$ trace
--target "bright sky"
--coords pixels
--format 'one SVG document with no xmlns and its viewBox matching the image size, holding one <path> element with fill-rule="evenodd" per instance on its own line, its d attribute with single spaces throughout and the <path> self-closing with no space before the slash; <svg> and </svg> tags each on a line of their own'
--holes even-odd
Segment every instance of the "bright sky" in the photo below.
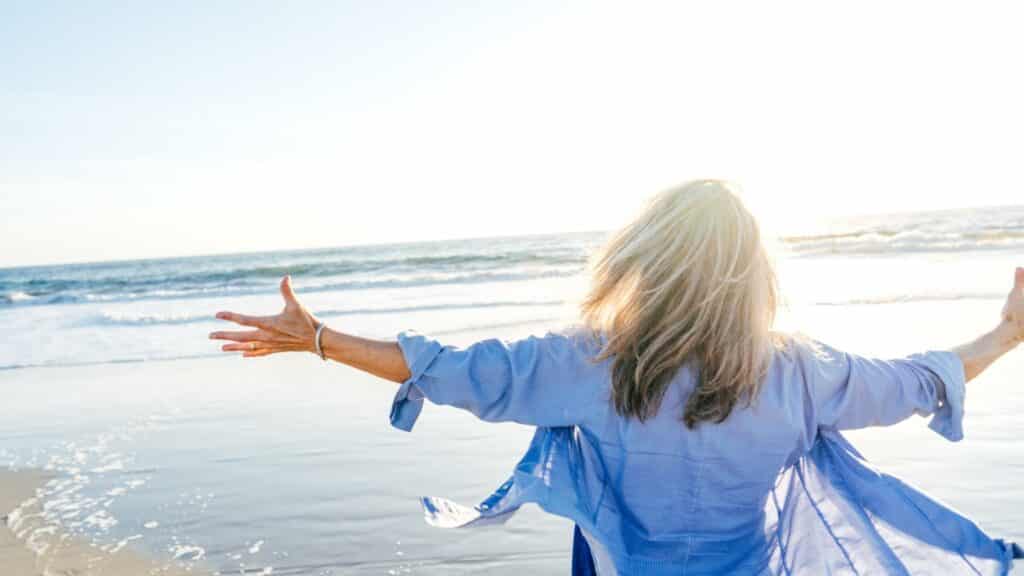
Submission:
<svg viewBox="0 0 1024 576">
<path fill-rule="evenodd" d="M 1024 189 L 1024 86 L 1019 68 L 1024 42 L 1014 4 L 909 2 L 804 3 L 760 2 L 645 3 L 471 2 L 47 2 L 27 0 L 4 4 L 0 26 L 0 265 L 175 255 L 612 228 L 654 191 L 691 177 L 724 177 L 740 182 L 750 203 L 775 226 L 804 226 L 830 215 L 1019 203 Z"/>
</svg>

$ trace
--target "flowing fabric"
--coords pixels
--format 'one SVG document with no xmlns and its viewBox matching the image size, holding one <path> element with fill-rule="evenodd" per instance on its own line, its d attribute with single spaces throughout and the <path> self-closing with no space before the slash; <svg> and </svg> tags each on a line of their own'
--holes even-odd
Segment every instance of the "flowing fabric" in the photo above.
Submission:
<svg viewBox="0 0 1024 576">
<path fill-rule="evenodd" d="M 462 408 L 487 421 L 514 421 L 535 426 L 535 435 L 508 480 L 475 507 L 464 506 L 438 496 L 421 498 L 427 523 L 443 528 L 471 528 L 507 521 L 523 504 L 534 503 L 546 511 L 573 521 L 589 546 L 596 574 L 690 575 L 735 574 L 951 574 L 1004 575 L 1022 554 L 1019 546 L 988 535 L 974 522 L 904 482 L 872 467 L 842 434 L 840 430 L 897 423 L 913 415 L 932 416 L 928 426 L 950 442 L 963 438 L 965 381 L 962 363 L 954 352 L 935 350 L 891 360 L 861 357 L 824 346 L 779 355 L 774 359 L 756 408 L 737 410 L 723 423 L 686 430 L 675 413 L 696 381 L 692 373 L 682 369 L 654 418 L 643 424 L 619 417 L 607 404 L 608 367 L 584 361 L 593 352 L 570 336 L 552 333 L 511 342 L 491 339 L 460 349 L 407 330 L 397 338 L 411 372 L 392 403 L 391 424 L 411 431 L 425 400 Z"/>
<path fill-rule="evenodd" d="M 811 451 L 781 473 L 769 498 L 767 532 L 773 547 L 764 574 L 963 574 L 996 575 L 1008 574 L 1014 558 L 1024 557 L 1021 547 L 987 535 L 975 523 L 899 479 L 874 469 L 839 432 L 822 433 Z M 574 493 L 572 467 L 579 450 L 572 428 L 539 428 L 511 478 L 477 506 L 469 508 L 439 497 L 422 498 L 426 521 L 431 525 L 448 528 L 478 526 L 506 521 L 521 505 L 531 502 L 556 515 L 567 517 L 589 532 L 596 531 L 589 518 L 579 515 L 568 495 Z M 651 567 L 637 567 L 636 573 L 652 574 Z"/>
</svg>

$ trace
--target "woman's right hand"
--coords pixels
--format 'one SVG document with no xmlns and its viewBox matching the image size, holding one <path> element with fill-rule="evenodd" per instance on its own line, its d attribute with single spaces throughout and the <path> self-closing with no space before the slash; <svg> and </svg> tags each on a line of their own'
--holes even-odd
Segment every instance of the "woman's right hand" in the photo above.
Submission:
<svg viewBox="0 0 1024 576">
<path fill-rule="evenodd" d="M 281 280 L 280 289 L 285 305 L 281 313 L 270 316 L 251 316 L 225 311 L 216 313 L 216 319 L 226 320 L 256 329 L 241 331 L 216 331 L 209 334 L 210 339 L 228 340 L 234 342 L 222 346 L 223 351 L 242 351 L 244 357 L 259 357 L 282 352 L 293 352 L 298 351 L 313 352 L 315 348 L 314 339 L 320 322 L 297 298 L 292 288 L 290 276 L 286 276 Z"/>
<path fill-rule="evenodd" d="M 1014 285 L 1008 296 L 1002 312 L 1003 321 L 1007 323 L 1013 331 L 1017 343 L 1024 342 L 1024 268 L 1017 267 L 1015 271 L 1015 278 Z"/>
</svg>

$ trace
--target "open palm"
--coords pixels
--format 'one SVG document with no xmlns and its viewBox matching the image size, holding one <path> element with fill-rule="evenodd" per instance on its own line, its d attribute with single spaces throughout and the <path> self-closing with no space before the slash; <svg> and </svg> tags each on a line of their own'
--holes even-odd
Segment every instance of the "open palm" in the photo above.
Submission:
<svg viewBox="0 0 1024 576">
<path fill-rule="evenodd" d="M 231 343 L 223 345 L 221 350 L 231 352 L 238 351 L 243 352 L 243 357 L 259 357 L 281 352 L 314 351 L 315 347 L 314 340 L 320 322 L 297 298 L 292 288 L 290 276 L 285 276 L 280 283 L 280 290 L 285 303 L 284 308 L 279 314 L 267 316 L 250 316 L 228 311 L 217 312 L 216 318 L 233 322 L 253 329 L 249 330 L 217 331 L 210 333 L 210 339 L 231 341 Z"/>
</svg>

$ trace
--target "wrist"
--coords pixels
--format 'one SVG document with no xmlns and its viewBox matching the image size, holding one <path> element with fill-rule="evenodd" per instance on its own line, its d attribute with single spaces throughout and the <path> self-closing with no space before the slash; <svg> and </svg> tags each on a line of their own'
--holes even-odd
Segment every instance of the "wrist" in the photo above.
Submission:
<svg viewBox="0 0 1024 576">
<path fill-rule="evenodd" d="M 327 329 L 326 323 L 320 321 L 316 321 L 316 327 L 313 338 L 313 347 L 311 351 L 325 361 L 327 360 L 323 339 L 324 333 Z"/>
<path fill-rule="evenodd" d="M 305 341 L 305 351 L 306 351 L 316 354 L 316 347 L 317 331 L 323 323 L 321 320 L 308 310 L 304 310 L 305 322 L 308 327 L 308 335 L 303 337 Z"/>
</svg>

